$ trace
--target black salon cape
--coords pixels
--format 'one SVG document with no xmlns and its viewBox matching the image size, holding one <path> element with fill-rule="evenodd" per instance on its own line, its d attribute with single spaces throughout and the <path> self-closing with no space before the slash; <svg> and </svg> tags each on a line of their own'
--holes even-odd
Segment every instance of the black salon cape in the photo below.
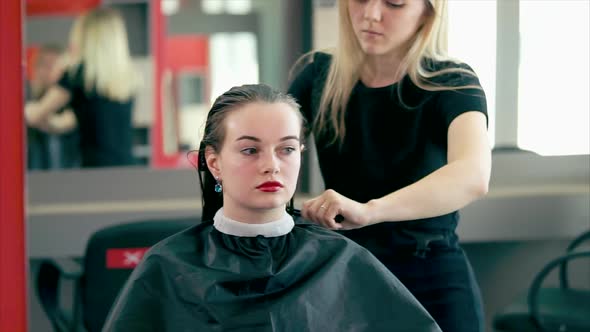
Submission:
<svg viewBox="0 0 590 332">
<path fill-rule="evenodd" d="M 259 332 L 270 331 L 293 332 L 316 331 L 324 332 L 367 331 L 404 331 L 419 332 L 440 331 L 433 319 L 401 283 L 375 258 L 365 249 L 336 233 L 311 224 L 296 224 L 290 233 L 277 237 L 237 237 L 221 233 L 214 228 L 212 222 L 205 222 L 166 239 L 150 249 L 139 266 L 133 272 L 112 309 L 103 331 L 246 331 Z"/>
</svg>

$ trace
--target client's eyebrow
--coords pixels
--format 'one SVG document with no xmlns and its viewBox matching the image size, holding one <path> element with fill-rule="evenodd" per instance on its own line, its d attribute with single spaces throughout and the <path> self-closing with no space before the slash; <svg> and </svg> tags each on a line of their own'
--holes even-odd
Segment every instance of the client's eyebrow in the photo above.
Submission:
<svg viewBox="0 0 590 332">
<path fill-rule="evenodd" d="M 236 141 L 245 140 L 250 140 L 258 142 L 262 142 L 261 141 L 259 138 L 252 136 L 244 135 L 237 138 Z"/>
<path fill-rule="evenodd" d="M 237 138 L 236 141 L 245 140 L 251 140 L 256 142 L 260 142 L 262 141 L 258 138 L 253 136 L 246 135 L 244 135 Z M 292 139 L 299 141 L 299 137 L 298 136 L 290 135 L 291 136 L 286 136 L 281 138 L 280 141 L 286 141 Z"/>
<path fill-rule="evenodd" d="M 280 139 L 280 141 L 286 141 L 292 139 L 298 141 L 299 141 L 299 137 L 297 136 L 292 135 L 290 136 L 286 136 Z"/>
</svg>

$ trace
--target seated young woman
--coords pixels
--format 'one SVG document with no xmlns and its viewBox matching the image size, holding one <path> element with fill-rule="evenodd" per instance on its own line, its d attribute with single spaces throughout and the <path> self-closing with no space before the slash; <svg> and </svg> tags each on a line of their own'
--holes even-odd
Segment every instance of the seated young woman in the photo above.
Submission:
<svg viewBox="0 0 590 332">
<path fill-rule="evenodd" d="M 164 240 L 152 248 L 132 274 L 112 309 L 104 329 L 108 331 L 356 331 L 440 331 L 434 320 L 393 274 L 366 250 L 343 236 L 312 223 L 296 222 L 286 209 L 295 192 L 303 147 L 303 120 L 296 102 L 289 96 L 262 85 L 247 85 L 233 88 L 217 98 L 208 115 L 199 152 L 199 173 L 203 202 L 203 222 Z"/>
</svg>

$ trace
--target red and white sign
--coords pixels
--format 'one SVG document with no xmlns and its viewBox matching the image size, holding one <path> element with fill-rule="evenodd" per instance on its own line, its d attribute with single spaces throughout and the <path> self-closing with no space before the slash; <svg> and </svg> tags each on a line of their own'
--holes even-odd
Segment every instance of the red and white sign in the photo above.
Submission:
<svg viewBox="0 0 590 332">
<path fill-rule="evenodd" d="M 108 249 L 106 253 L 106 265 L 107 269 L 132 269 L 136 267 L 140 262 L 149 247 L 144 248 L 124 248 Z"/>
</svg>

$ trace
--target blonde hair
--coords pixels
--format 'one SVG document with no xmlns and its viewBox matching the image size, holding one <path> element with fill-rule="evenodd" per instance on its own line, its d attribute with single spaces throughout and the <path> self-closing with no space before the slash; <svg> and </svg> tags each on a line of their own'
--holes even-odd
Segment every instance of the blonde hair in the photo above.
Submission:
<svg viewBox="0 0 590 332">
<path fill-rule="evenodd" d="M 98 8 L 79 17 L 74 24 L 70 36 L 71 47 L 75 50 L 73 56 L 70 60 L 70 74 L 74 73 L 81 62 L 84 69 L 83 75 L 85 92 L 95 91 L 99 94 L 115 101 L 124 102 L 132 98 L 136 91 L 139 83 L 139 77 L 133 66 L 129 51 L 127 34 L 122 16 L 115 10 L 110 8 Z"/>
<path fill-rule="evenodd" d="M 348 10 L 347 0 L 339 0 L 339 28 L 338 47 L 332 52 L 332 59 L 321 98 L 318 112 L 313 125 L 315 135 L 325 134 L 326 130 L 331 137 L 330 144 L 338 142 L 342 144 L 346 132 L 345 127 L 345 110 L 352 91 L 356 83 L 360 78 L 360 73 L 365 57 L 364 53 L 354 33 Z M 406 73 L 412 82 L 420 88 L 429 91 L 452 90 L 470 88 L 481 89 L 475 85 L 453 85 L 452 81 L 445 84 L 435 83 L 431 79 L 438 76 L 450 73 L 461 73 L 475 76 L 474 72 L 468 69 L 458 67 L 432 71 L 424 67 L 424 59 L 431 59 L 437 61 L 449 61 L 461 63 L 447 55 L 447 0 L 425 0 L 427 9 L 425 22 L 416 34 L 406 54 L 397 70 L 399 74 Z M 398 95 L 401 94 L 401 85 L 398 85 Z"/>
</svg>

